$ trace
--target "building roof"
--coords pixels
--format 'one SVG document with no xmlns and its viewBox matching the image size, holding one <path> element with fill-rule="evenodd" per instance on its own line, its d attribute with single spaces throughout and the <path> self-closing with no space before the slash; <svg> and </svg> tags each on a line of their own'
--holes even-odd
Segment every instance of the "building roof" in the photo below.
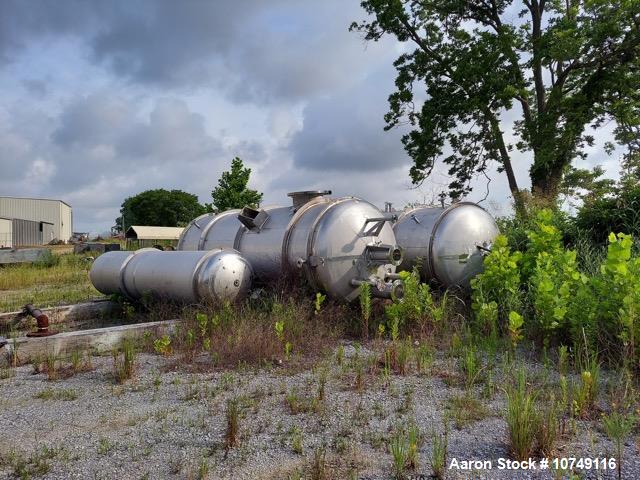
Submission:
<svg viewBox="0 0 640 480">
<path fill-rule="evenodd" d="M 70 208 L 72 208 L 71 205 L 64 201 L 59 199 L 43 198 L 26 197 L 4 196 L 0 196 L 0 199 L 4 199 L 4 198 L 8 199 L 23 200 L 37 200 L 50 201 L 54 201 L 62 203 L 66 205 Z"/>
<path fill-rule="evenodd" d="M 178 240 L 184 228 L 180 227 L 170 227 L 148 226 L 134 226 L 129 227 L 126 232 L 126 238 L 129 238 L 141 240 Z"/>
</svg>

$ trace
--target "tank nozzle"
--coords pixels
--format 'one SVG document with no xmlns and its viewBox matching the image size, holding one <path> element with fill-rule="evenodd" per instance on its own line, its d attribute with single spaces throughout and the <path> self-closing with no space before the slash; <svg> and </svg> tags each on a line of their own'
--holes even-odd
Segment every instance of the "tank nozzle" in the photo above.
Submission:
<svg viewBox="0 0 640 480">
<path fill-rule="evenodd" d="M 397 267 L 402 262 L 403 256 L 402 249 L 396 245 L 389 245 L 381 244 L 379 245 L 371 244 L 367 246 L 366 253 L 369 261 L 377 263 L 389 263 Z"/>
</svg>

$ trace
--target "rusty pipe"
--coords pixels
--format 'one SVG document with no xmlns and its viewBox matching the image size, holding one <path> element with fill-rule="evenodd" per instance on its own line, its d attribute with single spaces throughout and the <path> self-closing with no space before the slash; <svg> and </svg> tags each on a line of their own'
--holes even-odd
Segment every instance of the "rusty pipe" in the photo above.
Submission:
<svg viewBox="0 0 640 480">
<path fill-rule="evenodd" d="M 54 335 L 54 333 L 49 331 L 49 320 L 47 315 L 43 313 L 40 309 L 35 308 L 32 304 L 28 304 L 24 306 L 23 311 L 25 314 L 30 315 L 36 319 L 37 323 L 37 330 L 32 332 L 27 333 L 27 337 L 42 337 L 47 336 Z"/>
</svg>

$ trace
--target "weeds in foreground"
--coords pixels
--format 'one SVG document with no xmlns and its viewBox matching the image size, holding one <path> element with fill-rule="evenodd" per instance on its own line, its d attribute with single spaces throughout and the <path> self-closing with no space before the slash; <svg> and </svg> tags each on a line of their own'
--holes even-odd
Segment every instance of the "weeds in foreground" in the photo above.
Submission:
<svg viewBox="0 0 640 480">
<path fill-rule="evenodd" d="M 617 469 L 618 479 L 621 480 L 621 473 L 624 449 L 624 442 L 634 427 L 636 419 L 633 415 L 626 415 L 619 412 L 614 412 L 609 415 L 603 416 L 602 421 L 605 432 L 614 444 L 616 449 Z"/>
<path fill-rule="evenodd" d="M 489 413 L 487 409 L 482 402 L 468 392 L 462 395 L 449 397 L 447 408 L 448 415 L 449 413 L 454 420 L 456 429 L 461 429 L 470 424 L 481 420 L 487 417 Z"/>
<path fill-rule="evenodd" d="M 600 371 L 599 365 L 594 360 L 588 363 L 588 368 L 582 371 L 579 383 L 573 387 L 573 402 L 574 414 L 581 418 L 588 418 L 591 414 L 598 396 Z"/>
<path fill-rule="evenodd" d="M 164 356 L 169 356 L 172 351 L 171 340 L 170 336 L 165 334 L 161 337 L 153 341 L 153 345 L 155 352 Z"/>
<path fill-rule="evenodd" d="M 311 467 L 311 480 L 327 480 L 326 455 L 326 448 L 323 446 L 319 446 L 321 447 L 316 448 L 314 452 L 313 459 Z"/>
<path fill-rule="evenodd" d="M 538 419 L 538 427 L 536 433 L 536 440 L 538 452 L 545 457 L 552 457 L 556 440 L 559 429 L 559 418 L 560 406 L 553 395 L 540 411 Z"/>
<path fill-rule="evenodd" d="M 418 466 L 419 449 L 423 439 L 417 426 L 414 422 L 410 422 L 408 426 L 402 428 L 395 433 L 389 441 L 388 447 L 393 461 L 393 466 L 394 478 L 399 479 L 404 479 L 407 470 L 416 470 Z"/>
<path fill-rule="evenodd" d="M 55 400 L 72 401 L 78 399 L 78 392 L 72 389 L 55 389 L 47 388 L 37 393 L 33 398 L 44 400 Z"/>
<path fill-rule="evenodd" d="M 207 459 L 206 458 L 202 458 L 199 464 L 198 469 L 198 476 L 197 476 L 199 480 L 203 480 L 206 479 L 209 472 L 209 464 Z"/>
<path fill-rule="evenodd" d="M 445 475 L 447 458 L 448 442 L 448 422 L 445 415 L 444 424 L 444 433 L 441 435 L 434 432 L 432 435 L 432 443 L 431 464 L 434 478 L 443 479 Z"/>
<path fill-rule="evenodd" d="M 119 349 L 115 349 L 112 351 L 113 365 L 113 374 L 117 383 L 123 383 L 127 380 L 132 378 L 135 372 L 136 352 L 135 343 L 133 339 L 129 338 L 124 338 Z"/>
<path fill-rule="evenodd" d="M 51 468 L 49 461 L 53 459 L 61 453 L 61 449 L 55 448 L 50 448 L 46 447 L 38 447 L 33 454 L 27 456 L 14 450 L 7 453 L 0 453 L 0 466 L 4 467 L 8 467 L 15 478 L 24 479 L 29 479 L 33 477 L 41 477 L 50 472 Z"/>
<path fill-rule="evenodd" d="M 238 398 L 235 398 L 227 400 L 225 415 L 226 419 L 226 426 L 224 442 L 226 451 L 236 446 L 239 444 L 240 414 L 240 407 Z"/>
<path fill-rule="evenodd" d="M 535 409 L 535 395 L 529 392 L 526 386 L 526 378 L 523 368 L 518 373 L 516 385 L 507 389 L 507 403 L 506 420 L 508 428 L 509 440 L 509 446 L 511 453 L 516 460 L 523 460 L 528 458 L 534 453 L 536 433 L 538 428 L 538 420 L 537 413 Z"/>
<path fill-rule="evenodd" d="M 49 381 L 54 381 L 59 378 L 58 365 L 58 360 L 57 356 L 53 353 L 47 353 L 45 360 L 46 370 L 47 376 Z"/>
<path fill-rule="evenodd" d="M 287 393 L 285 397 L 285 403 L 288 407 L 291 414 L 296 415 L 296 414 L 313 412 L 317 413 L 321 412 L 324 406 L 323 400 L 322 400 L 315 396 L 308 396 L 300 395 L 295 387 L 292 387 Z"/>
<path fill-rule="evenodd" d="M 371 315 L 372 309 L 371 292 L 371 288 L 370 284 L 365 282 L 360 285 L 359 297 L 361 314 L 362 322 L 361 334 L 363 339 L 367 340 L 369 336 L 369 322 Z"/>
<path fill-rule="evenodd" d="M 394 477 L 397 480 L 401 480 L 405 478 L 406 466 L 408 458 L 408 447 L 406 439 L 402 432 L 397 432 L 391 439 L 389 443 L 389 450 L 392 456 Z"/>
<path fill-rule="evenodd" d="M 303 442 L 304 444 L 304 437 L 302 431 L 298 426 L 293 426 L 291 433 L 291 443 L 292 449 L 296 454 L 301 455 L 304 453 Z"/>
</svg>

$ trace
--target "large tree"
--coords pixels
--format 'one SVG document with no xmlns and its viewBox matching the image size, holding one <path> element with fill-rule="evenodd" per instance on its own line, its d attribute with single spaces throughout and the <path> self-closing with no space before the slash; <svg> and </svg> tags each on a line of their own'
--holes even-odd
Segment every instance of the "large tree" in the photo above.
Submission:
<svg viewBox="0 0 640 480">
<path fill-rule="evenodd" d="M 121 216 L 117 218 L 115 230 L 122 231 L 123 227 L 123 215 L 124 217 L 124 227 L 127 228 L 132 225 L 165 226 L 172 227 L 183 226 L 199 215 L 205 213 L 205 207 L 199 203 L 196 195 L 179 190 L 154 189 L 145 191 L 134 196 L 126 198 L 122 204 L 120 210 Z"/>
<path fill-rule="evenodd" d="M 263 194 L 255 190 L 249 189 L 248 185 L 251 172 L 251 168 L 245 167 L 241 159 L 236 156 L 232 161 L 231 166 L 231 170 L 223 172 L 217 186 L 212 192 L 213 204 L 207 204 L 208 209 L 219 212 L 231 209 L 241 208 L 245 206 L 257 207 L 262 200 Z"/>
<path fill-rule="evenodd" d="M 414 161 L 410 173 L 414 183 L 419 183 L 429 176 L 436 160 L 443 159 L 454 179 L 450 185 L 451 194 L 458 197 L 470 191 L 470 181 L 474 175 L 486 171 L 491 162 L 497 162 L 498 170 L 506 173 L 510 189 L 516 201 L 520 200 L 520 191 L 513 169 L 513 149 L 532 153 L 530 174 L 534 196 L 556 198 L 561 180 L 575 158 L 584 156 L 583 148 L 595 142 L 586 129 L 612 119 L 617 122 L 616 140 L 629 144 L 628 132 L 640 123 L 640 30 L 640 2 L 636 0 L 415 0 L 364 0 L 361 5 L 373 19 L 352 24 L 351 28 L 363 32 L 367 40 L 377 40 L 387 34 L 414 45 L 395 61 L 397 90 L 389 96 L 390 111 L 386 115 L 387 129 L 408 121 L 412 128 L 403 138 L 405 148 Z M 508 142 L 501 123 L 504 118 L 515 118 L 516 141 Z M 414 94 L 426 86 L 426 96 Z"/>
</svg>

